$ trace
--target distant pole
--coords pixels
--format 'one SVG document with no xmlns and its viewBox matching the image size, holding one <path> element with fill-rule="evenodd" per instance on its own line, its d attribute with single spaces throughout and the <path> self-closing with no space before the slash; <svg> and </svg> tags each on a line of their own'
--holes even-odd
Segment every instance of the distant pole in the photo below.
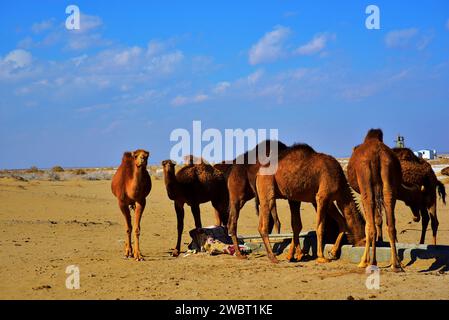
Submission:
<svg viewBox="0 0 449 320">
<path fill-rule="evenodd" d="M 395 140 L 396 146 L 396 148 L 405 148 L 405 138 L 399 134 L 398 133 L 397 140 Z"/>
</svg>

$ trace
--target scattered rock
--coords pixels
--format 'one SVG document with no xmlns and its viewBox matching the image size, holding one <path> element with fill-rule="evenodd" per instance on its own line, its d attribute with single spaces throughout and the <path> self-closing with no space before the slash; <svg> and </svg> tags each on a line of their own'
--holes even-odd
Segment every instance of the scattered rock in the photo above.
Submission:
<svg viewBox="0 0 449 320">
<path fill-rule="evenodd" d="M 51 289 L 51 286 L 49 285 L 41 285 L 43 286 L 34 287 L 31 289 L 36 290 Z"/>
<path fill-rule="evenodd" d="M 351 301 L 356 299 L 351 295 L 350 295 L 345 299 L 350 300 L 351 300 Z"/>
</svg>

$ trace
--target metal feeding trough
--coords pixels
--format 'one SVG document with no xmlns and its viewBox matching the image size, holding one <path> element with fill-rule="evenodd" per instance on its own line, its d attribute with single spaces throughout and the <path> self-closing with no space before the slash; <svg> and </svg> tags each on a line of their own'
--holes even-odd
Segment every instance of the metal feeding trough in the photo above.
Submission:
<svg viewBox="0 0 449 320">
<path fill-rule="evenodd" d="M 404 262 L 411 263 L 419 259 L 435 259 L 440 262 L 445 262 L 449 265 L 449 246 L 443 245 L 435 245 L 396 243 L 399 258 Z M 287 252 L 292 238 L 292 234 L 274 234 L 269 236 L 270 242 L 273 246 L 273 252 L 278 255 Z M 346 244 L 341 247 L 339 259 L 353 263 L 359 263 L 364 251 L 364 247 L 356 247 Z M 310 231 L 301 233 L 299 239 L 301 247 L 304 253 L 308 253 L 312 257 L 316 257 L 316 235 L 315 231 Z M 265 248 L 260 235 L 239 236 L 240 241 L 246 244 L 254 253 L 265 253 Z M 390 249 L 388 241 L 376 247 L 376 257 L 378 262 L 387 264 L 390 260 Z M 324 250 L 325 257 L 332 248 L 333 244 L 326 244 Z"/>
</svg>

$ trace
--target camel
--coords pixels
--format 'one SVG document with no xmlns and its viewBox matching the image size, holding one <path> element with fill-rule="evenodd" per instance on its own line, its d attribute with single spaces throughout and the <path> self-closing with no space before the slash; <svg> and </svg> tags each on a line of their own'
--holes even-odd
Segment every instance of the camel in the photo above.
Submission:
<svg viewBox="0 0 449 320">
<path fill-rule="evenodd" d="M 180 252 L 181 238 L 184 226 L 184 204 L 190 205 L 196 228 L 202 228 L 200 213 L 200 204 L 211 201 L 212 205 L 215 210 L 216 225 L 226 225 L 228 221 L 228 195 L 224 177 L 221 172 L 203 161 L 199 163 L 191 161 L 183 167 L 175 174 L 175 163 L 170 160 L 162 161 L 165 185 L 169 199 L 174 201 L 174 205 L 177 217 L 177 242 L 175 248 L 172 252 L 172 256 L 177 257 Z"/>
<path fill-rule="evenodd" d="M 449 176 L 449 167 L 445 167 L 447 168 L 442 169 L 441 174 L 444 175 Z"/>
<path fill-rule="evenodd" d="M 271 144 L 277 144 L 278 153 L 286 149 L 286 145 L 279 141 L 266 140 L 260 143 L 253 149 L 241 155 L 237 158 L 233 160 L 232 164 L 222 164 L 216 165 L 224 171 L 227 182 L 227 186 L 229 194 L 229 217 L 228 230 L 234 245 L 236 256 L 239 258 L 244 258 L 239 248 L 237 236 L 237 226 L 240 211 L 246 202 L 256 197 L 255 206 L 256 204 L 256 213 L 259 214 L 259 204 L 256 195 L 256 176 L 260 166 L 259 157 L 259 152 L 263 152 L 262 147 L 265 143 L 265 157 L 270 156 L 271 148 Z M 271 232 L 275 226 L 278 234 L 280 231 L 281 225 L 277 215 L 277 211 L 274 207 L 269 218 L 269 232 Z M 253 155 L 255 159 L 249 159 Z"/>
<path fill-rule="evenodd" d="M 360 145 L 354 148 L 353 153 L 348 164 L 348 179 L 350 184 L 355 190 L 361 194 L 362 204 L 364 209 L 366 222 L 365 230 L 366 238 L 365 250 L 358 267 L 367 267 L 370 259 L 369 249 L 371 244 L 373 248 L 373 254 L 371 258 L 371 265 L 376 265 L 376 243 L 378 231 L 381 231 L 382 211 L 382 207 L 385 207 L 391 254 L 391 269 L 395 271 L 402 271 L 402 267 L 399 261 L 396 250 L 396 245 L 397 237 L 395 225 L 395 217 L 394 213 L 396 201 L 399 195 L 406 190 L 402 182 L 402 177 L 401 166 L 399 160 L 393 151 L 383 143 L 383 132 L 379 129 L 371 129 L 366 136 L 364 142 Z"/>
<path fill-rule="evenodd" d="M 400 162 L 403 182 L 409 184 L 413 184 L 421 186 L 420 194 L 416 194 L 408 192 L 403 192 L 398 195 L 398 199 L 404 201 L 411 209 L 413 213 L 415 223 L 421 219 L 422 225 L 422 231 L 420 240 L 420 244 L 424 244 L 426 232 L 428 226 L 430 213 L 430 218 L 433 235 L 433 244 L 436 245 L 436 237 L 439 223 L 437 216 L 437 192 L 445 205 L 445 201 L 446 193 L 444 184 L 439 181 L 429 163 L 423 159 L 419 158 L 409 148 L 394 148 L 393 150 Z"/>
<path fill-rule="evenodd" d="M 139 242 L 140 232 L 140 223 L 146 203 L 146 198 L 149 194 L 151 190 L 151 179 L 146 168 L 149 152 L 139 149 L 133 152 L 124 152 L 121 163 L 111 182 L 111 188 L 112 192 L 117 199 L 121 212 L 125 218 L 126 226 L 125 257 L 133 257 L 137 261 L 143 260 L 140 250 Z M 132 224 L 131 219 L 130 208 L 135 210 L 134 237 L 134 253 L 131 243 Z"/>
<path fill-rule="evenodd" d="M 290 205 L 291 217 L 291 225 L 294 232 L 287 259 L 300 261 L 303 255 L 299 242 L 299 234 L 302 228 L 300 209 L 301 202 L 308 202 L 313 204 L 317 213 L 317 263 L 327 262 L 337 257 L 337 252 L 340 248 L 343 235 L 348 230 L 350 241 L 360 246 L 364 239 L 364 222 L 363 217 L 356 204 L 340 164 L 336 159 L 326 154 L 318 153 L 311 147 L 305 144 L 297 144 L 285 150 L 279 155 L 277 171 L 271 175 L 263 174 L 261 166 L 256 179 L 257 192 L 260 202 L 259 232 L 263 240 L 270 261 L 277 263 L 277 259 L 272 252 L 268 236 L 268 221 L 269 213 L 276 204 L 276 199 L 287 199 Z M 323 238 L 327 217 L 331 217 L 337 221 L 339 232 L 328 259 L 324 257 L 323 250 L 324 245 Z M 338 209 L 342 211 L 342 216 Z M 335 201 L 338 207 L 334 205 Z"/>
</svg>

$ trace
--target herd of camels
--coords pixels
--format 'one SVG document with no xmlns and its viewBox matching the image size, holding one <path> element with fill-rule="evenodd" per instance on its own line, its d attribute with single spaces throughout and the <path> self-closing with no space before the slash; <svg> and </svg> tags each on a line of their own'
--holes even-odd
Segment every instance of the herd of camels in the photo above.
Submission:
<svg viewBox="0 0 449 320">
<path fill-rule="evenodd" d="M 445 185 L 438 180 L 430 164 L 406 148 L 390 148 L 383 143 L 383 132 L 379 129 L 370 129 L 362 144 L 354 148 L 345 173 L 339 162 L 332 156 L 317 152 L 307 144 L 296 144 L 289 147 L 278 141 L 265 141 L 256 146 L 256 154 L 263 143 L 266 156 L 270 156 L 270 143 L 277 143 L 278 160 L 276 173 L 269 175 L 257 173 L 264 167 L 258 160 L 254 164 L 248 161 L 248 152 L 240 156 L 245 160 L 211 165 L 203 161 L 196 161 L 191 155 L 185 165 L 175 173 L 175 163 L 169 159 L 162 162 L 164 178 L 168 198 L 173 201 L 177 218 L 177 242 L 171 254 L 176 257 L 180 254 L 181 238 L 184 226 L 184 205 L 190 206 L 196 227 L 201 229 L 200 204 L 210 202 L 214 208 L 216 224 L 225 226 L 231 236 L 237 258 L 246 258 L 239 248 L 237 234 L 239 213 L 246 202 L 254 198 L 259 219 L 259 230 L 269 258 L 274 264 L 278 262 L 269 242 L 269 234 L 275 229 L 279 234 L 280 228 L 275 199 L 287 199 L 290 209 L 293 235 L 287 258 L 292 261 L 300 261 L 303 255 L 298 238 L 302 228 L 300 210 L 301 202 L 311 203 L 316 210 L 317 262 L 321 263 L 336 259 L 345 234 L 348 242 L 356 246 L 366 246 L 359 266 L 376 265 L 376 246 L 382 239 L 382 216 L 385 211 L 387 228 L 391 251 L 391 267 L 395 272 L 403 270 L 396 251 L 395 205 L 397 200 L 404 201 L 413 213 L 413 221 L 422 221 L 421 244 L 425 242 L 426 231 L 430 220 L 434 245 L 436 241 L 438 227 L 437 210 L 437 193 L 445 204 Z M 147 170 L 148 152 L 140 149 L 133 152 L 125 152 L 121 164 L 113 178 L 111 187 L 126 221 L 125 256 L 143 261 L 139 246 L 140 222 L 151 187 L 151 180 Z M 134 249 L 131 243 L 132 225 L 130 208 L 135 211 L 134 232 Z M 329 241 L 335 243 L 326 257 L 323 252 L 324 244 Z M 360 194 L 364 215 L 356 200 L 354 191 Z"/>
</svg>

